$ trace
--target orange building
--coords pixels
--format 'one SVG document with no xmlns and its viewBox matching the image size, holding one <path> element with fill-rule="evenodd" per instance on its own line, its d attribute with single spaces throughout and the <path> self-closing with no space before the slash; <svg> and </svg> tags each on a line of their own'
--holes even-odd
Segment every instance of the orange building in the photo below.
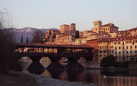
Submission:
<svg viewBox="0 0 137 86">
<path fill-rule="evenodd" d="M 72 44 L 74 41 L 75 40 L 73 35 L 65 35 L 59 34 L 56 36 L 55 43 L 56 44 Z"/>
<path fill-rule="evenodd" d="M 46 43 L 52 43 L 53 41 L 53 44 L 56 37 L 56 35 L 60 33 L 60 31 L 58 30 L 48 30 L 45 34 L 45 39 Z"/>
<path fill-rule="evenodd" d="M 91 31 L 98 33 L 117 33 L 118 32 L 118 28 L 120 28 L 116 26 L 112 23 L 109 23 L 104 25 L 103 26 L 101 21 L 95 21 L 93 22 L 94 24 L 94 28 L 91 29 Z"/>
<path fill-rule="evenodd" d="M 70 25 L 63 24 L 65 25 L 61 25 L 60 28 L 60 33 L 67 33 L 68 34 L 70 30 Z"/>
<path fill-rule="evenodd" d="M 75 34 L 76 30 L 76 25 L 77 24 L 73 23 L 70 25 L 65 25 L 67 24 L 61 25 L 60 26 L 60 33 L 68 34 L 72 34 L 70 33 Z"/>
<path fill-rule="evenodd" d="M 89 45 L 93 47 L 94 47 L 93 54 L 94 52 L 93 61 L 98 63 L 98 39 L 91 39 L 93 40 L 88 40 L 87 43 L 87 45 Z"/>
</svg>

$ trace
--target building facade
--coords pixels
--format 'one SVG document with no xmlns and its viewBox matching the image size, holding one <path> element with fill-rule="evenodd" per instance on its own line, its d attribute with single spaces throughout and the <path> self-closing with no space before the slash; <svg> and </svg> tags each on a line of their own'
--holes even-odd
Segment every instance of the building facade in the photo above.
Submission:
<svg viewBox="0 0 137 86">
<path fill-rule="evenodd" d="M 103 39 L 100 39 L 98 42 L 99 49 L 98 52 L 99 61 L 100 61 L 105 57 L 109 55 L 110 55 L 110 54 L 115 56 L 117 61 L 120 62 L 125 62 L 129 61 L 129 62 L 133 60 L 135 61 L 136 60 L 137 62 L 137 58 L 135 57 L 136 58 L 131 58 L 132 56 L 137 55 L 137 36 L 130 36 L 126 37 L 120 37 L 105 39 L 107 38 Z"/>
<path fill-rule="evenodd" d="M 54 43 L 55 38 L 56 40 L 56 35 L 61 33 L 60 32 L 59 30 L 48 30 L 45 34 L 45 42 L 48 43 L 52 43 L 53 42 Z"/>
<path fill-rule="evenodd" d="M 76 31 L 76 24 L 74 23 L 69 24 L 71 25 L 65 25 L 67 24 L 61 25 L 60 26 L 60 33 L 67 34 L 73 34 L 74 35 Z"/>
<path fill-rule="evenodd" d="M 91 29 L 91 31 L 98 33 L 117 33 L 118 32 L 118 28 L 120 28 L 116 26 L 112 23 L 109 23 L 104 25 L 103 26 L 101 21 L 95 21 L 93 22 L 94 24 L 94 28 Z"/>
<path fill-rule="evenodd" d="M 64 44 L 62 45 L 66 44 L 64 45 L 69 44 L 73 44 L 75 40 L 75 37 L 72 35 L 61 34 L 57 34 L 59 35 L 56 35 L 55 44 Z"/>
</svg>

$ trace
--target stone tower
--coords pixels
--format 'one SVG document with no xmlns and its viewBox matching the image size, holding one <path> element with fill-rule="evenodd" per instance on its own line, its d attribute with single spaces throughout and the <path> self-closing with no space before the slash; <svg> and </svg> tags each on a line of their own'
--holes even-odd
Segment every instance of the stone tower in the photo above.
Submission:
<svg viewBox="0 0 137 86">
<path fill-rule="evenodd" d="M 102 22 L 100 21 L 96 21 L 92 22 L 94 23 L 94 28 L 91 30 L 94 32 L 99 33 L 99 30 L 102 24 Z"/>
<path fill-rule="evenodd" d="M 60 33 L 68 33 L 70 29 L 70 26 L 65 24 L 64 25 L 60 25 Z"/>
<path fill-rule="evenodd" d="M 70 31 L 74 31 L 75 33 L 76 29 L 76 24 L 75 23 L 71 23 L 70 27 Z"/>
</svg>

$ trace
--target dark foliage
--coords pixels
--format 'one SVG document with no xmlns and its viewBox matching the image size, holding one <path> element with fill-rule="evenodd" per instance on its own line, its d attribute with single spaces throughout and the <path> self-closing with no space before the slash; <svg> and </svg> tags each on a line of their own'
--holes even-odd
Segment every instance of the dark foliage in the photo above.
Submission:
<svg viewBox="0 0 137 86">
<path fill-rule="evenodd" d="M 17 67 L 19 67 L 18 62 L 18 58 L 15 56 L 13 42 L 14 44 L 15 39 L 14 38 L 14 33 L 12 29 L 7 29 L 5 28 L 10 26 L 8 26 L 10 22 L 8 21 L 10 16 L 9 13 L 8 14 L 5 10 L 1 10 L 0 13 L 0 72 L 7 72 L 10 70 L 8 69 L 17 70 Z"/>
<path fill-rule="evenodd" d="M 16 70 L 17 70 L 19 66 L 18 61 L 19 58 L 16 57 L 14 53 L 14 48 L 12 38 L 13 40 L 12 36 L 13 38 L 12 34 L 13 36 L 13 31 L 12 33 L 10 29 L 0 29 L 0 71 L 4 71 L 5 72 L 9 70 L 9 69 Z"/>
<path fill-rule="evenodd" d="M 103 58 L 100 65 L 103 67 L 113 67 L 111 66 L 115 67 L 118 67 L 118 62 L 117 64 L 116 59 L 113 55 L 109 55 L 109 56 Z"/>
<path fill-rule="evenodd" d="M 44 38 L 44 33 L 40 30 L 38 30 L 34 32 L 32 36 L 33 36 L 33 38 L 31 42 L 34 43 L 42 43 L 42 39 Z"/>
<path fill-rule="evenodd" d="M 75 39 L 78 38 L 79 38 L 79 31 L 77 30 L 75 34 Z"/>
<path fill-rule="evenodd" d="M 23 43 L 23 36 L 21 36 L 21 43 Z"/>
<path fill-rule="evenodd" d="M 129 62 L 118 62 L 118 67 L 121 68 L 128 68 L 129 64 Z"/>
<path fill-rule="evenodd" d="M 29 43 L 28 36 L 26 39 L 26 43 Z"/>
</svg>

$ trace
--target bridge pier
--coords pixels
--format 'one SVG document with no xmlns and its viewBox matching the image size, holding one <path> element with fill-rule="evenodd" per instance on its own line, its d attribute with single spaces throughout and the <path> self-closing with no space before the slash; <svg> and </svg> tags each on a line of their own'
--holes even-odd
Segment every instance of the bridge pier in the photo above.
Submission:
<svg viewBox="0 0 137 86">
<path fill-rule="evenodd" d="M 59 69 L 63 69 L 64 71 L 64 66 L 63 65 L 59 63 L 59 59 L 60 61 L 61 57 L 49 57 L 52 62 L 47 68 L 50 72 L 50 70 Z"/>
<path fill-rule="evenodd" d="M 40 73 L 44 72 L 45 69 L 40 62 L 39 62 L 42 57 L 30 57 L 32 61 L 32 62 L 28 68 L 27 68 L 30 73 L 42 74 Z"/>
<path fill-rule="evenodd" d="M 69 64 L 65 67 L 69 68 L 73 68 L 71 69 L 76 68 L 84 68 L 85 69 L 87 65 L 87 61 L 89 60 L 86 60 L 86 57 L 67 57 L 69 61 Z"/>
</svg>

